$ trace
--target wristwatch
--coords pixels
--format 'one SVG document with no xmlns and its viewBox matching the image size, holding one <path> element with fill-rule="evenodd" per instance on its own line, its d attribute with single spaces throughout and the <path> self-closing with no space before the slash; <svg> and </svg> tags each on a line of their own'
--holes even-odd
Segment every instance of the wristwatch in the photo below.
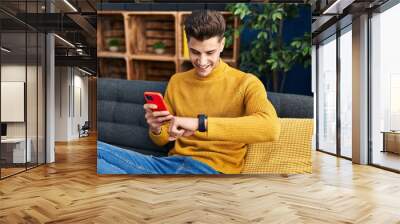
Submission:
<svg viewBox="0 0 400 224">
<path fill-rule="evenodd" d="M 203 114 L 198 114 L 198 131 L 201 132 L 205 132 L 207 131 L 205 121 L 207 119 L 207 115 Z"/>
</svg>

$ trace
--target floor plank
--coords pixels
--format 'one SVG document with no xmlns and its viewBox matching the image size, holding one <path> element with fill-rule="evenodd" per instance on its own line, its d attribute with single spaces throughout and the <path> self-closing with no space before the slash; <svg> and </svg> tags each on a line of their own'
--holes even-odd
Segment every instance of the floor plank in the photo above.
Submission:
<svg viewBox="0 0 400 224">
<path fill-rule="evenodd" d="M 386 223 L 400 223 L 400 175 L 369 166 L 354 165 L 349 161 L 318 152 L 313 153 L 313 175 L 294 175 L 286 177 L 278 175 L 165 176 L 152 176 L 96 175 L 96 143 L 95 136 L 72 142 L 56 144 L 56 163 L 42 166 L 0 181 L 0 223 Z"/>
</svg>

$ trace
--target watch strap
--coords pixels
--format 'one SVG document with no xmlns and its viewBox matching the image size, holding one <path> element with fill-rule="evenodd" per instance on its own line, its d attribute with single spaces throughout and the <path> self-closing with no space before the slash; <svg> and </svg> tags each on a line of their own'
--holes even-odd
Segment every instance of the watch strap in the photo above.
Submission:
<svg viewBox="0 0 400 224">
<path fill-rule="evenodd" d="M 207 118 L 208 117 L 204 114 L 199 114 L 198 117 L 198 131 L 200 132 L 204 132 L 208 131 L 206 129 L 205 121 Z"/>
</svg>

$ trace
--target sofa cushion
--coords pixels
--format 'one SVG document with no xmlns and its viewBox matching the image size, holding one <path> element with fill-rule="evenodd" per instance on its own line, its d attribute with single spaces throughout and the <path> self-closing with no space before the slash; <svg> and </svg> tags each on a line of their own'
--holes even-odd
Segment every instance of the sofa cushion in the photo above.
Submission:
<svg viewBox="0 0 400 224">
<path fill-rule="evenodd" d="M 313 130 L 313 119 L 302 119 L 280 118 L 281 126 L 281 130 L 280 137 L 277 141 L 271 142 L 253 144 L 249 144 L 244 167 L 242 173 L 253 174 L 271 173 L 278 174 L 312 173 L 311 147 Z"/>
<path fill-rule="evenodd" d="M 281 93 L 271 92 L 267 93 L 268 98 L 274 106 L 279 117 L 282 118 L 313 118 L 313 97 L 309 96 L 293 94 Z"/>
<path fill-rule="evenodd" d="M 143 92 L 147 91 L 164 92 L 166 87 L 166 82 L 156 82 L 136 80 L 132 81 L 100 78 L 97 83 L 97 114 L 98 118 L 97 122 L 98 128 L 98 140 L 123 147 L 130 150 L 139 151 L 146 154 L 158 155 L 166 155 L 171 147 L 171 143 L 164 147 L 160 147 L 154 144 L 149 137 L 148 132 L 149 129 L 144 117 L 145 112 L 143 108 L 144 100 Z"/>
</svg>

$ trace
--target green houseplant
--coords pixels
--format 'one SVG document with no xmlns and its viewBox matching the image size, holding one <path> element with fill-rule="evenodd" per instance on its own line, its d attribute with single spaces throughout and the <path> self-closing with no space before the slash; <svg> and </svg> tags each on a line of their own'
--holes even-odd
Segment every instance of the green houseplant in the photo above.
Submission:
<svg viewBox="0 0 400 224">
<path fill-rule="evenodd" d="M 121 47 L 121 42 L 119 38 L 112 38 L 108 39 L 108 47 L 110 51 L 115 52 L 119 51 L 120 45 Z"/>
<path fill-rule="evenodd" d="M 153 48 L 155 52 L 155 53 L 159 54 L 163 54 L 165 51 L 165 44 L 161 41 L 159 41 L 153 44 Z"/>
<path fill-rule="evenodd" d="M 295 64 L 302 64 L 305 68 L 311 66 L 311 35 L 307 32 L 302 36 L 296 37 L 288 42 L 283 40 L 284 21 L 298 17 L 299 12 L 298 5 L 294 4 L 256 4 L 237 3 L 233 4 L 228 4 L 227 8 L 234 16 L 238 16 L 242 22 L 238 29 L 234 30 L 228 26 L 227 35 L 226 46 L 230 45 L 234 36 L 240 35 L 244 28 L 256 31 L 257 37 L 249 44 L 248 50 L 240 51 L 240 68 L 245 71 L 252 73 L 264 79 L 271 84 L 272 90 L 278 92 L 283 92 L 287 72 L 290 71 Z"/>
</svg>

